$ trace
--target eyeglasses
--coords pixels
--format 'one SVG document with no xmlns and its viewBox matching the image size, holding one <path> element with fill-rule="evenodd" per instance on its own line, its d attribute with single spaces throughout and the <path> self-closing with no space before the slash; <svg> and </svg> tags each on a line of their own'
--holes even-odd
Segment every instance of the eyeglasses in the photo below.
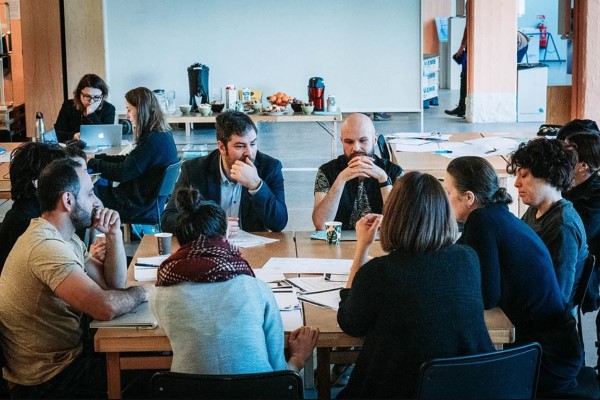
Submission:
<svg viewBox="0 0 600 400">
<path fill-rule="evenodd" d="M 96 102 L 102 100 L 103 96 L 92 96 L 88 94 L 81 93 L 81 95 L 84 99 L 88 101 L 92 101 Z"/>
</svg>

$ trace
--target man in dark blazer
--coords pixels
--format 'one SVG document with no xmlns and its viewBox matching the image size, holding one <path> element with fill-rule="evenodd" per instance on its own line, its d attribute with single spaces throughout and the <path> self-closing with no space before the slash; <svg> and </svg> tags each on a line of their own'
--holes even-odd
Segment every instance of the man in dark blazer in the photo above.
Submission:
<svg viewBox="0 0 600 400">
<path fill-rule="evenodd" d="M 284 182 L 281 162 L 263 153 L 257 151 L 257 129 L 252 120 L 243 112 L 229 111 L 216 116 L 216 128 L 218 148 L 205 157 L 189 160 L 182 164 L 181 172 L 174 193 L 181 187 L 192 187 L 198 190 L 204 199 L 212 200 L 221 205 L 227 214 L 232 232 L 240 228 L 245 231 L 282 231 L 286 226 L 288 218 L 284 192 Z M 178 211 L 176 205 L 176 196 L 172 194 L 162 217 L 162 229 L 166 232 L 173 232 L 177 222 Z"/>
</svg>

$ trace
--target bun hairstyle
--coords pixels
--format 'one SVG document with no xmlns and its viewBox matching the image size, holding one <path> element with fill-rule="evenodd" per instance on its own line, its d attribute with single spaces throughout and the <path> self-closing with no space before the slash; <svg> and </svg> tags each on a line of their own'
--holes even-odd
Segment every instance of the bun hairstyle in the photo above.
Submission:
<svg viewBox="0 0 600 400">
<path fill-rule="evenodd" d="M 176 193 L 176 202 L 179 213 L 174 233 L 178 240 L 181 246 L 198 239 L 201 235 L 208 237 L 226 236 L 227 232 L 227 217 L 225 211 L 216 203 L 212 201 L 205 201 L 198 190 L 190 188 L 181 188 Z"/>
<path fill-rule="evenodd" d="M 512 199 L 505 189 L 500 187 L 498 177 L 494 169 L 490 163 L 483 158 L 474 156 L 467 156 L 454 159 L 450 162 L 447 168 L 447 173 L 454 178 L 456 188 L 461 194 L 469 191 L 473 193 L 478 206 L 483 207 L 489 204 L 508 204 L 512 203 Z"/>
</svg>

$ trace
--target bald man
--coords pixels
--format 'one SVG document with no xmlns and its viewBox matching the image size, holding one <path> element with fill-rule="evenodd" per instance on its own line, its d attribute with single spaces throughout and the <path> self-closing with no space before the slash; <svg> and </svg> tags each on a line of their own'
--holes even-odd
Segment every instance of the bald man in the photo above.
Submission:
<svg viewBox="0 0 600 400">
<path fill-rule="evenodd" d="M 356 222 L 363 216 L 369 213 L 382 213 L 383 205 L 391 190 L 393 182 L 403 173 L 401 167 L 375 155 L 374 151 L 377 135 L 375 128 L 369 117 L 359 113 L 354 113 L 347 118 L 341 128 L 341 138 L 344 154 L 322 165 L 317 172 L 314 191 L 315 199 L 312 217 L 316 230 L 323 230 L 326 221 L 337 221 L 342 222 L 344 230 L 354 230 Z"/>
</svg>

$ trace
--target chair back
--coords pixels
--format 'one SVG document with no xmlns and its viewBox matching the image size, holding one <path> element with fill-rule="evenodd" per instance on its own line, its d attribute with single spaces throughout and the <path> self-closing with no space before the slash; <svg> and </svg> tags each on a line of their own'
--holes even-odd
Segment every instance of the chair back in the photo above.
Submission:
<svg viewBox="0 0 600 400">
<path fill-rule="evenodd" d="M 162 183 L 159 190 L 158 197 L 170 196 L 172 194 L 179 175 L 180 170 L 182 163 L 182 159 L 176 163 L 171 165 L 166 168 L 163 177 Z"/>
<path fill-rule="evenodd" d="M 200 399 L 304 399 L 302 381 L 299 375 L 295 372 L 287 370 L 263 373 L 228 375 L 213 375 L 191 374 L 168 372 L 159 372 L 153 375 L 151 382 L 151 397 L 158 399 L 185 399 L 189 398 Z"/>
<path fill-rule="evenodd" d="M 390 161 L 390 153 L 387 145 L 385 136 L 381 134 L 379 134 L 377 138 L 377 144 L 380 152 L 381 158 Z"/>
<path fill-rule="evenodd" d="M 575 293 L 573 297 L 573 306 L 577 308 L 577 324 L 578 332 L 582 346 L 584 346 L 584 342 L 582 328 L 582 307 L 588 288 L 592 274 L 594 270 L 596 261 L 594 255 L 590 254 L 587 259 L 584 265 L 583 271 L 581 276 Z"/>
<path fill-rule="evenodd" d="M 470 399 L 534 399 L 536 391 L 541 355 L 541 346 L 537 343 L 532 343 L 527 345 L 510 349 L 470 356 L 434 359 L 423 364 L 420 369 L 418 387 L 418 399 L 449 399 L 453 398 Z"/>
</svg>

